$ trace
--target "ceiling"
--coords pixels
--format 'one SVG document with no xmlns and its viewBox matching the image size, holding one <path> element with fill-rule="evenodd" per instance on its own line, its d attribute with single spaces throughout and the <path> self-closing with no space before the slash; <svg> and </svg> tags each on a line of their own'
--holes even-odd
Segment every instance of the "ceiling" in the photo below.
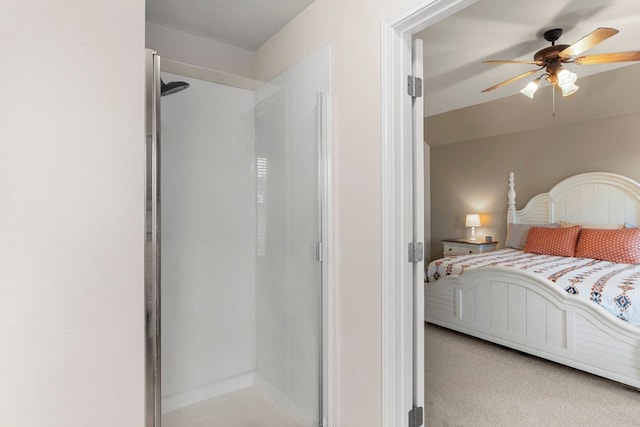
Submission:
<svg viewBox="0 0 640 427">
<path fill-rule="evenodd" d="M 527 1 L 501 0 L 481 0 L 458 13 L 428 28 L 417 36 L 424 40 L 425 83 L 425 116 L 430 116 L 514 95 L 529 81 L 538 76 L 538 73 L 488 93 L 480 93 L 486 88 L 537 67 L 530 65 L 516 64 L 494 65 L 482 64 L 483 60 L 497 59 L 532 60 L 535 52 L 550 45 L 541 35 L 550 28 L 561 28 L 565 31 L 557 44 L 571 44 L 598 27 L 613 27 L 621 32 L 585 53 L 590 54 L 640 50 L 640 2 L 633 0 L 549 0 Z M 576 85 L 580 86 L 580 78 L 590 74 L 603 72 L 618 67 L 637 63 L 629 62 L 618 65 L 569 65 L 570 70 L 579 75 Z"/>
<path fill-rule="evenodd" d="M 275 34 L 279 30 L 308 6 L 314 0 L 146 0 L 146 16 L 147 20 L 176 29 L 210 38 L 239 47 L 254 51 Z"/>
<path fill-rule="evenodd" d="M 558 44 L 571 44 L 598 27 L 613 27 L 621 32 L 585 53 L 590 54 L 640 50 L 640 0 L 540 0 L 536 1 L 496 0 L 480 0 L 450 17 L 431 26 L 416 36 L 424 39 L 425 83 L 425 116 L 427 117 L 515 95 L 529 81 L 538 76 L 534 75 L 487 93 L 480 93 L 486 88 L 537 67 L 522 64 L 488 65 L 481 62 L 490 59 L 508 59 L 531 60 L 535 52 L 550 45 L 542 36 L 544 31 L 553 28 L 562 28 L 564 32 Z M 147 20 L 169 27 L 210 38 L 254 51 L 310 4 L 314 0 L 146 0 Z M 636 63 L 623 63 L 615 65 L 570 65 L 566 67 L 579 75 L 576 84 L 580 87 L 580 79 L 588 75 Z"/>
</svg>

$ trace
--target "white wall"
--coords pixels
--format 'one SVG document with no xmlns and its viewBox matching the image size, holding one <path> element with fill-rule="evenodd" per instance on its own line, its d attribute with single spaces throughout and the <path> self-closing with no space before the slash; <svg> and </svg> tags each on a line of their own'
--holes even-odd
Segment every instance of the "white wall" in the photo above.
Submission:
<svg viewBox="0 0 640 427">
<path fill-rule="evenodd" d="M 381 351 L 382 347 L 381 312 L 381 244 L 380 189 L 381 175 L 380 78 L 381 20 L 409 2 L 405 0 L 350 0 L 317 0 L 256 51 L 254 78 L 268 80 L 310 53 L 329 43 L 332 48 L 331 67 L 333 174 L 335 228 L 336 352 L 334 360 L 337 371 L 335 405 L 338 426 L 381 426 L 381 397 Z"/>
<path fill-rule="evenodd" d="M 54 2 L 30 1 L 2 2 L 0 21 L 0 50 L 3 56 L 0 79 L 4 83 L 0 103 L 0 337 L 0 426 L 98 426 L 141 427 L 144 422 L 144 302 L 143 285 L 144 187 L 144 1 L 123 0 L 108 2 L 59 0 Z"/>
<path fill-rule="evenodd" d="M 152 22 L 146 21 L 146 46 L 156 51 L 161 57 L 210 69 L 251 78 L 253 74 L 253 62 L 254 52 L 249 50 L 234 46 L 212 39 L 178 30 Z"/>
<path fill-rule="evenodd" d="M 171 74 L 163 73 L 164 81 L 184 80 L 192 85 L 182 92 L 162 97 L 161 177 L 162 229 L 162 397 L 174 397 L 162 407 L 174 409 L 176 398 L 189 403 L 189 396 L 200 399 L 202 394 L 193 392 L 200 387 L 215 388 L 215 383 L 252 372 L 255 368 L 255 248 L 256 244 L 255 221 L 254 95 L 251 91 Z"/>
</svg>

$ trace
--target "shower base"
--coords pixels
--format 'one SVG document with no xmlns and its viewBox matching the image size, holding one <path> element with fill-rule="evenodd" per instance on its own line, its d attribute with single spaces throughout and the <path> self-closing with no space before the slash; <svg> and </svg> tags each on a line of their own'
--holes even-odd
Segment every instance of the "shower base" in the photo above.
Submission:
<svg viewBox="0 0 640 427">
<path fill-rule="evenodd" d="M 215 427 L 219 426 L 230 427 L 306 427 L 304 424 L 272 403 L 255 388 L 251 387 L 223 395 L 167 413 L 162 415 L 162 427 Z"/>
</svg>

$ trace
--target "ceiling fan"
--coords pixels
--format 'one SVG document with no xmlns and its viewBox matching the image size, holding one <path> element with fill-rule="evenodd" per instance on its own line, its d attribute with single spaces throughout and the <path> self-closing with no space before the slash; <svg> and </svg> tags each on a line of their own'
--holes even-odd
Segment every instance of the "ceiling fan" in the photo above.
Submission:
<svg viewBox="0 0 640 427">
<path fill-rule="evenodd" d="M 488 92 L 496 89 L 531 75 L 541 70 L 546 69 L 542 75 L 529 83 L 520 93 L 532 98 L 539 85 L 540 81 L 544 78 L 551 84 L 562 90 L 563 96 L 567 96 L 575 92 L 579 88 L 574 84 L 578 76 L 563 68 L 563 64 L 572 63 L 583 65 L 633 61 L 640 61 L 640 51 L 635 51 L 577 56 L 607 39 L 619 33 L 617 29 L 600 27 L 571 45 L 555 44 L 564 30 L 558 28 L 549 30 L 544 33 L 545 40 L 551 42 L 551 46 L 540 50 L 534 54 L 534 61 L 506 60 L 495 60 L 483 61 L 488 64 L 531 64 L 539 67 L 516 76 L 485 89 L 481 92 Z"/>
</svg>

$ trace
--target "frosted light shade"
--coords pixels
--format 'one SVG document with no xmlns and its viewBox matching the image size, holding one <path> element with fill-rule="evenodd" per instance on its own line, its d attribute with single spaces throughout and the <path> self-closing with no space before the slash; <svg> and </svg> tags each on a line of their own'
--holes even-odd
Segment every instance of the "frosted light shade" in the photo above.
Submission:
<svg viewBox="0 0 640 427">
<path fill-rule="evenodd" d="M 528 83 L 520 92 L 524 95 L 530 98 L 533 98 L 535 93 L 539 87 L 539 78 Z"/>
<path fill-rule="evenodd" d="M 558 81 L 558 85 L 562 90 L 563 96 L 569 96 L 575 92 L 580 88 L 574 84 L 577 79 L 577 75 L 563 68 L 557 75 Z"/>
<path fill-rule="evenodd" d="M 466 227 L 479 227 L 481 226 L 480 215 L 478 214 L 467 214 L 466 217 Z"/>
<path fill-rule="evenodd" d="M 577 85 L 573 84 L 568 84 L 570 85 L 561 86 L 563 96 L 568 96 L 576 92 L 579 88 Z"/>
</svg>

